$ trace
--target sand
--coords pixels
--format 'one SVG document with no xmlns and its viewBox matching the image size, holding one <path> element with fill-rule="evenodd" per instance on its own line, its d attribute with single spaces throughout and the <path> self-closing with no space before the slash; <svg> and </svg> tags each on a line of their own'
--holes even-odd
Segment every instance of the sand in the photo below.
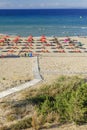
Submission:
<svg viewBox="0 0 87 130">
<path fill-rule="evenodd" d="M 61 56 L 55 57 L 57 56 L 51 57 L 44 56 L 46 57 L 41 56 L 43 57 L 39 57 L 39 63 L 40 69 L 40 73 L 45 81 L 46 82 L 50 82 L 54 79 L 61 75 L 66 75 L 70 76 L 75 75 L 83 76 L 87 77 L 87 57 L 79 57 L 81 56 L 77 57 L 79 56 L 72 57 L 74 56 L 69 56 L 63 57 L 65 56 Z"/>
<path fill-rule="evenodd" d="M 60 51 L 61 49 L 62 48 L 58 48 L 58 46 L 56 42 L 54 42 L 54 38 L 52 37 L 46 37 L 47 41 L 47 44 L 51 44 L 55 46 L 45 46 L 45 51 L 46 52 L 42 52 L 42 48 L 45 43 L 41 43 L 40 41 L 40 37 L 36 37 L 32 38 L 34 39 L 33 43 L 32 50 L 34 53 L 38 50 L 41 51 L 40 53 L 38 52 L 37 51 L 37 56 L 39 53 L 39 63 L 40 73 L 45 83 L 46 82 L 51 83 L 51 81 L 55 80 L 58 76 L 63 75 L 78 75 L 87 77 L 87 41 L 87 37 L 70 37 L 71 40 L 75 42 L 80 42 L 82 43 L 82 46 L 77 47 L 77 43 L 74 46 L 69 44 L 70 43 L 64 43 L 64 39 L 66 39 L 66 37 L 57 37 L 57 39 L 61 45 L 63 50 L 65 51 L 64 53 L 56 52 L 55 54 L 54 50 Z M 0 91 L 7 90 L 5 89 L 11 88 L 19 84 L 21 84 L 32 79 L 33 78 L 32 63 L 32 58 L 26 57 L 21 57 L 19 58 L 0 58 Z M 20 48 L 15 50 L 18 51 L 15 53 L 19 53 L 20 50 L 23 50 L 22 47 L 26 46 L 24 44 L 26 38 L 21 38 L 21 42 L 23 43 L 18 43 L 16 46 L 16 47 Z M 7 48 L 7 44 L 6 46 L 2 46 L 0 47 L 4 49 L 1 49 L 0 54 L 5 54 L 8 52 L 3 52 L 3 50 L 9 50 L 5 48 Z M 81 52 L 70 53 L 69 51 L 73 51 L 74 50 L 80 50 Z M 12 48 L 15 47 L 15 45 L 12 45 Z M 41 49 L 37 49 L 39 46 Z M 47 49 L 48 51 L 47 53 L 46 51 Z M 28 44 L 30 44 L 29 42 Z M 67 48 L 68 46 L 68 50 Z M 25 50 L 27 49 L 23 49 Z M 11 48 L 11 45 L 10 46 Z"/>
<path fill-rule="evenodd" d="M 79 49 L 81 49 L 81 53 L 69 53 L 68 51 L 69 49 L 64 48 L 66 52 L 67 53 L 53 53 L 53 49 L 52 48 L 47 46 L 47 50 L 48 48 L 51 53 L 40 53 L 39 58 L 39 65 L 40 73 L 43 79 L 43 82 L 41 83 L 50 83 L 54 80 L 61 75 L 68 75 L 70 76 L 75 75 L 82 76 L 87 78 L 87 53 L 85 53 L 85 50 L 87 50 L 87 37 L 70 37 L 73 39 L 82 42 L 83 46 L 84 47 Z M 32 58 L 20 57 L 22 58 L 6 58 L 0 59 L 0 91 L 2 91 L 22 83 L 26 82 L 27 80 L 31 80 L 33 79 L 32 62 Z M 86 130 L 87 128 L 87 126 L 80 126 L 76 127 L 76 125 L 62 125 L 64 126 L 50 128 L 49 130 Z M 12 100 L 17 101 L 20 96 L 20 94 L 14 94 L 11 99 Z M 7 98 L 7 102 L 9 100 L 10 96 L 9 95 L 9 99 L 8 97 L 4 98 L 5 101 Z M 61 39 L 65 39 L 63 37 L 58 39 L 61 43 Z M 6 114 L 4 113 L 5 112 L 1 113 L 1 116 Z M 0 109 L 2 112 L 2 108 Z M 3 110 L 4 112 L 5 111 L 4 109 Z M 2 119 L 1 119 L 2 121 L 4 120 Z M 47 129 L 42 129 L 45 130 Z M 27 91 L 26 89 L 25 91 Z"/>
<path fill-rule="evenodd" d="M 7 90 L 5 89 L 11 88 L 15 86 L 23 83 L 32 79 L 33 79 L 32 66 L 32 59 L 30 58 L 2 58 L 4 59 L 0 59 L 0 91 Z"/>
<path fill-rule="evenodd" d="M 87 125 L 83 125 L 79 126 L 74 124 L 74 123 L 70 124 L 66 124 L 61 126 L 62 125 L 57 126 L 55 125 L 51 128 L 45 129 L 41 129 L 44 130 L 87 130 Z"/>
</svg>

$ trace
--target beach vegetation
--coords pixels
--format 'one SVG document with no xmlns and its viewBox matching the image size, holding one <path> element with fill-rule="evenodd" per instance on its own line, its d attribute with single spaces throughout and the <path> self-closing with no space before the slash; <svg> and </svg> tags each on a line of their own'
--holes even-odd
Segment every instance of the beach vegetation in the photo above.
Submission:
<svg viewBox="0 0 87 130">
<path fill-rule="evenodd" d="M 11 126 L 7 129 L 12 130 L 22 130 L 27 128 L 31 128 L 31 118 L 30 117 L 22 120 L 21 120 L 14 124 L 10 125 Z"/>
<path fill-rule="evenodd" d="M 66 76 L 62 76 L 57 79 L 51 84 L 50 85 L 46 84 L 42 85 L 39 89 L 32 89 L 22 93 L 22 95 L 21 100 L 16 101 L 14 105 L 13 103 L 11 106 L 11 109 L 14 110 L 14 114 L 18 116 L 21 115 L 20 121 L 19 122 L 17 118 L 17 123 L 12 125 L 11 123 L 11 127 L 8 127 L 12 130 L 18 130 L 33 127 L 33 129 L 38 130 L 44 127 L 44 126 L 49 127 L 50 125 L 51 124 L 56 123 L 60 124 L 69 123 L 74 123 L 80 125 L 86 123 L 87 123 L 87 83 L 85 79 L 75 76 L 70 77 Z M 9 118 L 9 120 L 14 120 L 14 118 L 12 118 L 16 116 L 11 115 L 13 116 L 7 118 Z M 29 117 L 25 119 L 24 117 L 26 116 L 27 114 Z M 31 113 L 33 114 L 30 114 Z M 16 118 L 15 119 L 16 121 Z"/>
<path fill-rule="evenodd" d="M 4 78 L 3 76 L 3 80 L 6 80 L 5 76 Z"/>
<path fill-rule="evenodd" d="M 24 119 L 21 119 L 21 120 L 14 122 L 16 123 L 12 123 L 8 126 L 9 125 L 5 126 L 3 124 L 0 128 L 0 130 L 23 130 L 27 128 L 31 128 L 32 127 L 31 120 L 33 120 L 29 117 L 28 117 Z"/>
<path fill-rule="evenodd" d="M 8 130 L 8 127 L 6 126 L 2 126 L 1 125 L 0 130 Z"/>
<path fill-rule="evenodd" d="M 16 114 L 9 114 L 6 118 L 8 122 L 13 121 L 16 119 Z"/>
</svg>

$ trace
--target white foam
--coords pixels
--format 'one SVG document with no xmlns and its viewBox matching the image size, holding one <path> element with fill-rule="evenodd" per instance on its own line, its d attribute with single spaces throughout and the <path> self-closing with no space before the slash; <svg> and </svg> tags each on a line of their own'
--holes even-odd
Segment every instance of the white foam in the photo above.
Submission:
<svg viewBox="0 0 87 130">
<path fill-rule="evenodd" d="M 81 29 L 87 29 L 87 27 L 81 27 Z"/>
</svg>

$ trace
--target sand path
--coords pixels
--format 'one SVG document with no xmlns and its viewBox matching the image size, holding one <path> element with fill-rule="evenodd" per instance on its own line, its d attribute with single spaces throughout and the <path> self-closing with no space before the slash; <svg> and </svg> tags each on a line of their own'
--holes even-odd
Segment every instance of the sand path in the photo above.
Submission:
<svg viewBox="0 0 87 130">
<path fill-rule="evenodd" d="M 34 79 L 31 81 L 25 83 L 21 85 L 14 87 L 10 89 L 8 89 L 5 91 L 0 92 L 0 99 L 5 97 L 16 92 L 23 90 L 32 86 L 38 83 L 42 80 L 40 75 L 39 72 L 38 61 L 38 57 L 32 57 L 33 59 L 33 71 Z"/>
</svg>

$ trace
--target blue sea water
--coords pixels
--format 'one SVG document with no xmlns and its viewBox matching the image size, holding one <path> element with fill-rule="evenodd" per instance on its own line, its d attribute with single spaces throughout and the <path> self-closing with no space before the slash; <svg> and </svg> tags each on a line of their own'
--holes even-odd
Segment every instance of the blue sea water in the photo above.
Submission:
<svg viewBox="0 0 87 130">
<path fill-rule="evenodd" d="M 0 33 L 7 34 L 16 35 L 27 36 L 31 34 L 34 36 L 39 36 L 43 34 L 49 36 L 73 36 L 80 35 L 87 36 L 87 9 L 29 9 L 25 10 L 25 9 L 16 10 L 2 9 L 4 10 L 0 10 Z"/>
</svg>

